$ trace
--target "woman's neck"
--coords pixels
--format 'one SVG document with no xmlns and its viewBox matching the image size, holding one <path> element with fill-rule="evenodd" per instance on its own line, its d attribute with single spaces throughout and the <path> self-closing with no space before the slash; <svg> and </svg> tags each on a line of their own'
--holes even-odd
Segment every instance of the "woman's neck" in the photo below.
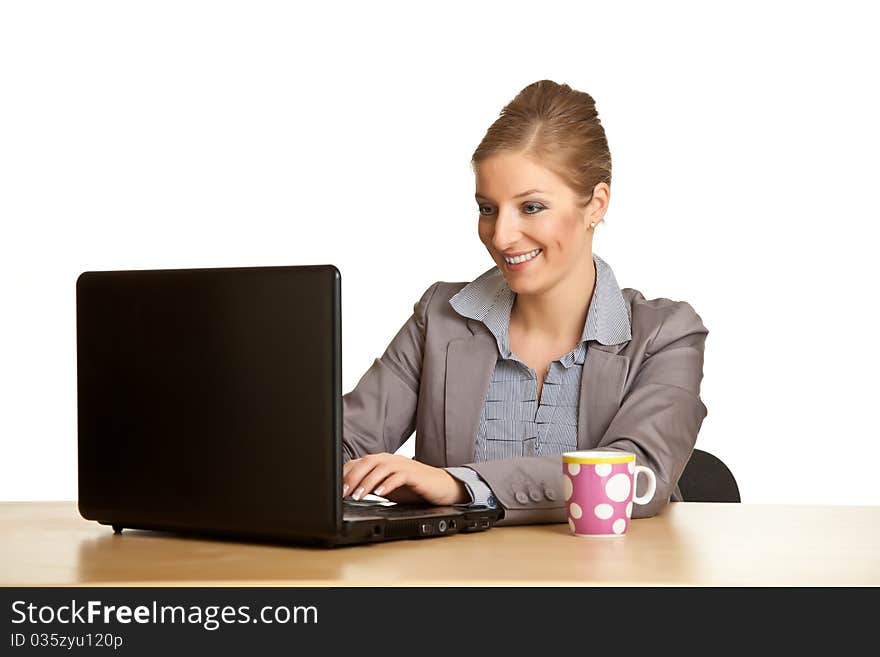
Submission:
<svg viewBox="0 0 880 657">
<path fill-rule="evenodd" d="M 595 264 L 591 255 L 588 260 L 584 258 L 586 266 L 574 271 L 564 280 L 559 282 L 555 287 L 538 295 L 517 294 L 511 312 L 510 323 L 516 327 L 522 334 L 554 344 L 562 342 L 576 344 L 580 339 L 595 289 L 596 275 Z"/>
</svg>

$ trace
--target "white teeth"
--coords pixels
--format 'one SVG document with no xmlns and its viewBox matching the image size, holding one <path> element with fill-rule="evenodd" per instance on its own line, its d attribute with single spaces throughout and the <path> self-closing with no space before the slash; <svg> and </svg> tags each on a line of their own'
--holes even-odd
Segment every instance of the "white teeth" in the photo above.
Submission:
<svg viewBox="0 0 880 657">
<path fill-rule="evenodd" d="M 524 262 L 533 258 L 542 251 L 540 248 L 526 254 L 512 258 L 504 257 L 505 261 L 510 264 L 518 264 Z"/>
</svg>

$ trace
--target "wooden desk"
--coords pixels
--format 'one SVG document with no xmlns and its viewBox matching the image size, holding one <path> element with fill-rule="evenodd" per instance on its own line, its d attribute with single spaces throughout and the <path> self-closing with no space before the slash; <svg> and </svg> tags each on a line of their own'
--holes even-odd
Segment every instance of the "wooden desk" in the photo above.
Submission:
<svg viewBox="0 0 880 657">
<path fill-rule="evenodd" d="M 654 518 L 634 520 L 629 533 L 619 538 L 586 539 L 570 536 L 567 524 L 497 527 L 486 533 L 328 549 L 178 537 L 172 534 L 130 530 L 115 536 L 109 527 L 81 519 L 73 502 L 0 502 L 0 585 L 244 585 L 248 586 L 471 585 L 509 586 L 548 585 L 880 585 L 880 506 L 804 506 L 672 503 Z"/>
</svg>

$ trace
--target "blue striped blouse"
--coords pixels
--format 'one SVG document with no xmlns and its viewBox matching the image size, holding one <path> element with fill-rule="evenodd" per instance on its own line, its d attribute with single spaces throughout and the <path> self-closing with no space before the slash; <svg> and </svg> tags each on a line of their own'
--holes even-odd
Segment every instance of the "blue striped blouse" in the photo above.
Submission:
<svg viewBox="0 0 880 657">
<path fill-rule="evenodd" d="M 457 314 L 482 322 L 495 337 L 498 345 L 498 356 L 480 417 L 473 458 L 473 463 L 505 458 L 538 456 L 577 450 L 577 425 L 581 375 L 589 340 L 596 340 L 607 346 L 631 340 L 631 322 L 629 306 L 623 297 L 612 270 L 601 258 L 593 254 L 596 275 L 594 291 L 580 342 L 569 352 L 550 363 L 543 385 L 540 400 L 537 399 L 537 374 L 509 349 L 509 321 L 516 294 L 511 290 L 499 268 L 495 266 L 461 289 L 449 302 Z M 464 482 L 471 496 L 470 505 L 497 506 L 496 499 L 486 482 L 470 467 L 445 467 L 451 475 Z"/>
</svg>

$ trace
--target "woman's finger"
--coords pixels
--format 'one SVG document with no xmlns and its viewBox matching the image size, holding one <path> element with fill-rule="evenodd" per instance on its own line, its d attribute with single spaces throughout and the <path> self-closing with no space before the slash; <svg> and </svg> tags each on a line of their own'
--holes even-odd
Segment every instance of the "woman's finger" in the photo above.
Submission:
<svg viewBox="0 0 880 657">
<path fill-rule="evenodd" d="M 367 457 L 363 457 L 351 465 L 347 472 L 343 477 L 343 496 L 353 493 L 361 484 L 362 480 L 380 461 Z"/>
<path fill-rule="evenodd" d="M 343 464 L 342 470 L 343 488 L 343 496 L 347 495 L 347 484 L 345 484 L 346 479 L 352 469 L 361 459 L 351 459 Z"/>
<path fill-rule="evenodd" d="M 375 487 L 388 477 L 394 473 L 393 463 L 386 460 L 381 460 L 371 469 L 353 489 L 352 495 L 353 499 L 357 500 L 362 499 L 364 495 L 373 492 Z"/>
<path fill-rule="evenodd" d="M 348 494 L 354 495 L 361 487 L 365 488 L 366 492 L 370 492 L 363 483 L 364 478 L 368 476 L 373 469 L 383 464 L 392 462 L 395 458 L 395 456 L 385 453 L 367 455 L 357 460 L 349 469 L 343 478 L 343 497 Z M 360 491 L 357 500 L 363 496 L 364 491 Z M 373 486 L 378 482 L 374 481 Z"/>
<path fill-rule="evenodd" d="M 378 483 L 378 484 L 374 489 L 372 494 L 385 497 L 405 484 L 406 484 L 406 478 L 405 474 L 399 471 L 394 471 L 388 476 Z"/>
</svg>

